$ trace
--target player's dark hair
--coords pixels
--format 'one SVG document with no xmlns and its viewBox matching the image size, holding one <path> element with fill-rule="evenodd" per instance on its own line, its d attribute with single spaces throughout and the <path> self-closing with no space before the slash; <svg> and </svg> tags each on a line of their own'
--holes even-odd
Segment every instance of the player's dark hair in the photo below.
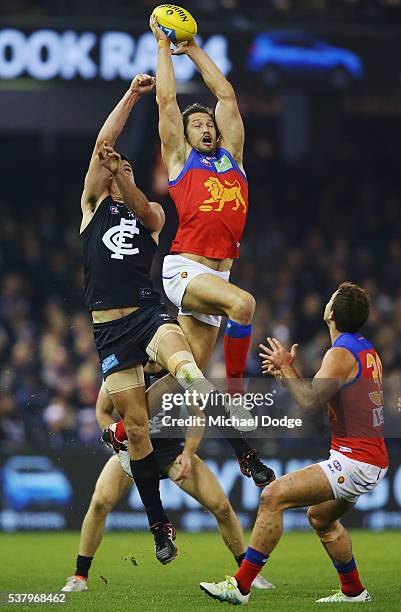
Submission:
<svg viewBox="0 0 401 612">
<path fill-rule="evenodd" d="M 366 321 L 369 315 L 370 307 L 370 300 L 365 290 L 356 284 L 349 282 L 344 282 L 339 287 L 336 295 L 333 301 L 332 308 L 337 330 L 343 332 L 356 333 Z"/>
<path fill-rule="evenodd" d="M 187 138 L 187 129 L 190 116 L 195 113 L 204 113 L 209 115 L 213 121 L 216 129 L 217 137 L 219 137 L 219 133 L 216 122 L 215 117 L 215 113 L 213 109 L 205 106 L 200 103 L 196 102 L 186 107 L 182 113 L 183 120 L 184 126 L 184 133 Z"/>
</svg>

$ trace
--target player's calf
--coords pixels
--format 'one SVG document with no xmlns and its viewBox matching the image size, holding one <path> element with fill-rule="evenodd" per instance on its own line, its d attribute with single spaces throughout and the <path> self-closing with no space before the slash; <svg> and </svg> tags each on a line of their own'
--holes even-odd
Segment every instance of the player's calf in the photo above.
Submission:
<svg viewBox="0 0 401 612">
<path fill-rule="evenodd" d="M 252 326 L 251 324 L 256 306 L 256 302 L 252 295 L 239 289 L 234 295 L 234 301 L 232 306 L 228 310 L 228 319 L 226 325 L 224 339 L 224 346 L 228 391 L 231 393 L 244 393 L 244 389 L 242 380 L 246 367 L 247 357 L 251 340 Z"/>
<path fill-rule="evenodd" d="M 370 597 L 358 599 L 366 590 L 361 582 L 356 564 L 352 552 L 351 541 L 345 529 L 338 520 L 328 524 L 324 522 L 323 518 L 318 515 L 318 506 L 316 510 L 313 507 L 308 510 L 308 518 L 311 525 L 332 559 L 334 567 L 338 574 L 341 588 L 338 594 L 317 600 L 318 602 L 331 603 L 339 601 L 346 601 L 350 598 L 356 601 L 370 601 Z M 341 595 L 345 596 L 345 599 L 341 599 Z"/>
</svg>

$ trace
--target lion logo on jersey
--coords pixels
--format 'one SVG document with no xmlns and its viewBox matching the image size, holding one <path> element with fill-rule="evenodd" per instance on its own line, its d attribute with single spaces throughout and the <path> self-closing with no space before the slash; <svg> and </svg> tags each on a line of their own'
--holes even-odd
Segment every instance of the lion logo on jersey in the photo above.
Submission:
<svg viewBox="0 0 401 612">
<path fill-rule="evenodd" d="M 232 208 L 232 210 L 237 211 L 242 204 L 242 212 L 245 214 L 247 210 L 246 204 L 241 192 L 241 186 L 238 180 L 234 180 L 234 184 L 224 180 L 224 186 L 217 177 L 209 177 L 204 183 L 204 185 L 211 194 L 211 198 L 207 199 L 198 207 L 202 211 L 210 211 L 221 212 L 223 209 L 226 202 L 235 202 L 235 204 Z M 212 204 L 218 204 L 217 208 L 213 208 Z"/>
</svg>

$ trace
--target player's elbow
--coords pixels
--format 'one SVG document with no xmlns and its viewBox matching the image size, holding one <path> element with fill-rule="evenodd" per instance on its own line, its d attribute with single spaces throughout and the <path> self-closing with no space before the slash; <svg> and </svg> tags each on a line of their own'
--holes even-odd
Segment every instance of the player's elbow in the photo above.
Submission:
<svg viewBox="0 0 401 612">
<path fill-rule="evenodd" d="M 322 406 L 320 401 L 318 397 L 311 395 L 301 400 L 303 401 L 299 402 L 302 412 L 306 414 L 312 414 L 318 412 L 322 409 Z"/>
<path fill-rule="evenodd" d="M 222 82 L 218 89 L 217 94 L 218 99 L 222 101 L 223 102 L 234 102 L 236 101 L 236 97 L 234 89 L 230 82 L 228 80 L 224 80 L 226 81 Z"/>
<path fill-rule="evenodd" d="M 176 101 L 176 97 L 174 93 L 167 91 L 163 92 L 158 92 L 156 96 L 156 101 L 158 105 L 160 112 L 163 112 L 167 114 L 171 112 L 172 108 L 176 109 L 177 102 Z"/>
</svg>

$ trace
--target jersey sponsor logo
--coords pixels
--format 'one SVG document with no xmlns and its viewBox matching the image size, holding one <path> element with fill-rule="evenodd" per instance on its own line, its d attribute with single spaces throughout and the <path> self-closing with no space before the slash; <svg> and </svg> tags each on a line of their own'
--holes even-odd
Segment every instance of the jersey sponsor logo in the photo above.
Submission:
<svg viewBox="0 0 401 612">
<path fill-rule="evenodd" d="M 384 412 L 383 407 L 373 408 L 373 427 L 379 427 L 383 425 L 384 425 Z"/>
<path fill-rule="evenodd" d="M 199 206 L 199 210 L 206 212 L 209 212 L 213 210 L 216 212 L 221 212 L 227 202 L 234 202 L 233 211 L 238 211 L 241 205 L 241 210 L 245 215 L 247 211 L 246 203 L 242 195 L 241 186 L 238 180 L 236 180 L 232 183 L 224 180 L 224 185 L 217 177 L 210 177 L 204 182 L 204 186 L 208 190 L 211 196 L 209 199 L 204 200 L 203 204 Z M 212 205 L 217 203 L 217 208 Z"/>
<path fill-rule="evenodd" d="M 119 214 L 119 210 L 118 206 L 114 205 L 111 205 L 110 208 L 110 213 L 113 214 Z"/>
<path fill-rule="evenodd" d="M 135 235 L 139 234 L 139 229 L 136 225 L 136 219 L 128 219 L 122 218 L 119 225 L 114 226 L 107 230 L 103 236 L 102 240 L 106 247 L 112 252 L 111 257 L 113 259 L 123 259 L 125 255 L 135 255 L 139 253 L 139 249 L 133 246 L 129 241 L 133 239 Z"/>
<path fill-rule="evenodd" d="M 209 167 L 212 167 L 212 162 L 210 160 L 212 159 L 209 157 L 203 157 L 205 158 L 201 158 L 200 161 L 201 163 Z"/>
<path fill-rule="evenodd" d="M 333 465 L 337 471 L 342 471 L 342 469 L 341 465 L 338 460 L 334 460 L 333 463 Z"/>
<path fill-rule="evenodd" d="M 102 362 L 101 366 L 103 374 L 107 373 L 110 369 L 119 364 L 119 362 L 115 354 L 112 354 L 104 359 Z"/>
<path fill-rule="evenodd" d="M 216 170 L 218 173 L 227 171 L 228 170 L 233 168 L 233 164 L 229 158 L 225 153 L 220 159 L 213 162 Z"/>
</svg>

